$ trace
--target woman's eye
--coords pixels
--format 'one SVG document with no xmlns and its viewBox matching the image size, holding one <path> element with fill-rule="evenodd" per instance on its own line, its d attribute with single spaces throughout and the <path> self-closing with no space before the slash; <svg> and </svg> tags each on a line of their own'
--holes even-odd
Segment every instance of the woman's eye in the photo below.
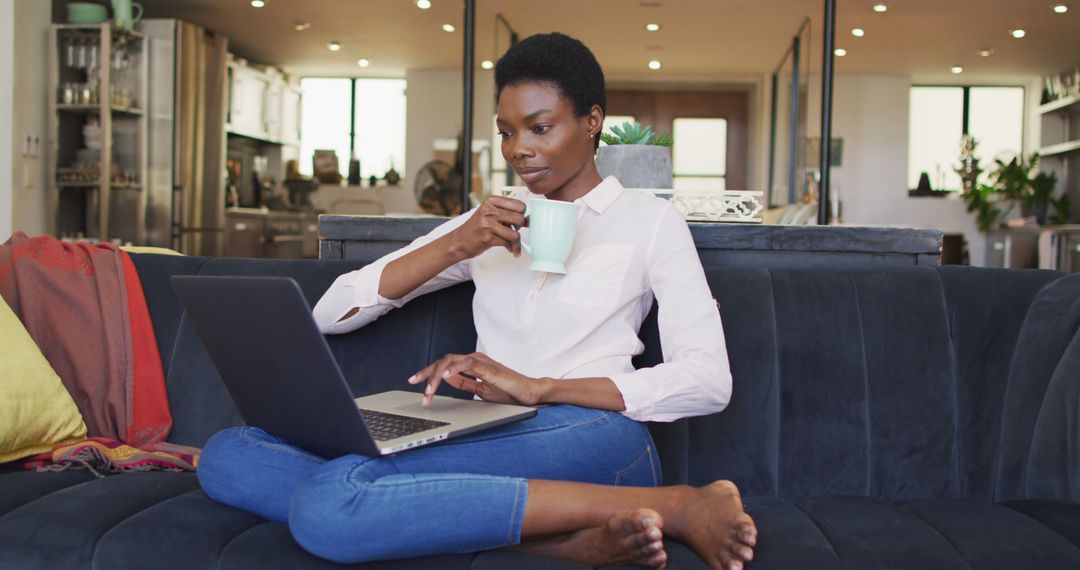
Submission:
<svg viewBox="0 0 1080 570">
<path fill-rule="evenodd" d="M 552 126 L 547 124 L 541 124 L 533 127 L 533 131 L 538 134 L 544 134 L 551 130 Z"/>
<path fill-rule="evenodd" d="M 509 137 L 511 134 L 509 131 L 505 130 L 498 130 L 498 135 L 504 139 Z"/>
</svg>

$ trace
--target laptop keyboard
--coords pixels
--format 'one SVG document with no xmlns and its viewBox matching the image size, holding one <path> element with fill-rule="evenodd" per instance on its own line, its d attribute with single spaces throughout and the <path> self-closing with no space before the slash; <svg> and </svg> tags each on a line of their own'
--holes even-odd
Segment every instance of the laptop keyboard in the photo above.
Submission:
<svg viewBox="0 0 1080 570">
<path fill-rule="evenodd" d="M 378 441 L 386 441 L 450 424 L 447 422 L 393 414 L 360 408 L 362 418 L 373 438 Z"/>
</svg>

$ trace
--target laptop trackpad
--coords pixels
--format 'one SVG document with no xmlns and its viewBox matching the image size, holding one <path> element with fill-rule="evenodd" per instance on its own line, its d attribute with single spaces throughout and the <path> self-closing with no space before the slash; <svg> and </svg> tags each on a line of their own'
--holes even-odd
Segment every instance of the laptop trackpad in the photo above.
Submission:
<svg viewBox="0 0 1080 570">
<path fill-rule="evenodd" d="M 398 413 L 420 417 L 440 416 L 449 413 L 457 414 L 471 409 L 475 412 L 474 402 L 466 401 L 454 398 L 435 398 L 430 405 L 425 406 L 419 401 L 396 407 L 393 409 Z"/>
</svg>

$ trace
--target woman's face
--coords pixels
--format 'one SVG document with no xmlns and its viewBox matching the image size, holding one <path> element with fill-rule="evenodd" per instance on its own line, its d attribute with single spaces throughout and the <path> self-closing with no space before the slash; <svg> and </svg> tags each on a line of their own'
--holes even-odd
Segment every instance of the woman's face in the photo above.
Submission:
<svg viewBox="0 0 1080 570">
<path fill-rule="evenodd" d="M 518 174 L 531 192 L 545 195 L 552 199 L 572 201 L 588 192 L 600 181 L 594 162 L 594 138 L 601 128 L 603 115 L 598 105 L 594 105 L 590 113 L 583 117 L 575 117 L 572 103 L 554 86 L 546 83 L 527 82 L 505 86 L 499 95 L 497 125 L 502 140 L 501 149 L 505 160 Z"/>
</svg>

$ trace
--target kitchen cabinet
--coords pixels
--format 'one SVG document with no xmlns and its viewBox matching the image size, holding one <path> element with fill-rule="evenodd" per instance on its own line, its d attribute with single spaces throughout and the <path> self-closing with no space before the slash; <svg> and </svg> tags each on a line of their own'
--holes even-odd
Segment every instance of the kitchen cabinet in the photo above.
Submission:
<svg viewBox="0 0 1080 570">
<path fill-rule="evenodd" d="M 275 68 L 260 69 L 249 65 L 242 60 L 233 58 L 229 63 L 229 109 L 228 130 L 230 134 L 239 135 L 267 142 L 288 144 L 299 146 L 300 137 L 302 93 L 298 81 L 287 77 Z"/>
<path fill-rule="evenodd" d="M 281 127 L 281 139 L 283 143 L 290 145 L 299 146 L 301 135 L 301 113 L 302 95 L 299 86 L 291 85 L 286 85 L 283 91 L 282 98 Z"/>
<path fill-rule="evenodd" d="M 267 139 L 266 117 L 267 111 L 267 94 L 269 87 L 269 80 L 263 73 L 244 65 L 234 63 L 229 66 L 231 78 L 230 87 L 229 132 L 258 139 Z"/>
</svg>

